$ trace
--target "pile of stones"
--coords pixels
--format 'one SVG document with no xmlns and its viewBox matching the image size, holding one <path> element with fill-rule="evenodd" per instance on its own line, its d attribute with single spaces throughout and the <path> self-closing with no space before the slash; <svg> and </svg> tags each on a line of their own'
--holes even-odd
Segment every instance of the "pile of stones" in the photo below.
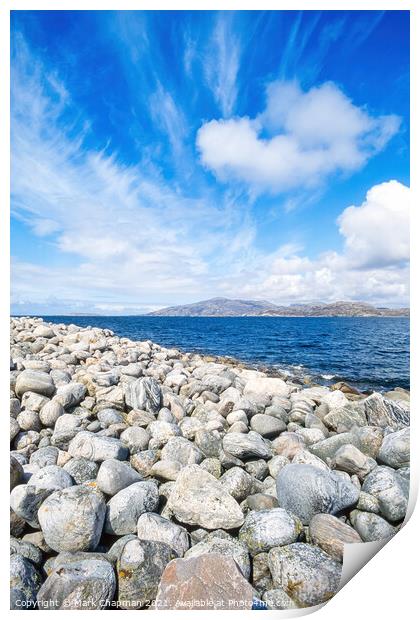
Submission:
<svg viewBox="0 0 420 620">
<path fill-rule="evenodd" d="M 114 335 L 110 330 L 44 322 L 38 318 L 11 318 L 10 403 L 11 608 L 63 609 L 150 608 L 163 609 L 290 609 L 317 605 L 331 598 L 339 588 L 344 546 L 393 536 L 404 522 L 409 494 L 409 393 L 400 387 L 387 393 L 361 394 L 343 382 L 330 387 L 313 385 L 251 369 L 238 362 L 164 348 L 149 341 L 137 342 Z"/>
</svg>

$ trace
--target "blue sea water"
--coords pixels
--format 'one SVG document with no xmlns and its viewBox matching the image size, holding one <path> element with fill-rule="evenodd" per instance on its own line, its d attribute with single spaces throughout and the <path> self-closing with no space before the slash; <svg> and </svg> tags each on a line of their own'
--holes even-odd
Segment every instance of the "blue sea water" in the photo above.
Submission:
<svg viewBox="0 0 420 620">
<path fill-rule="evenodd" d="M 118 335 L 137 340 L 150 340 L 166 347 L 174 347 L 182 350 L 236 358 L 254 366 L 269 366 L 297 375 L 312 375 L 318 382 L 327 384 L 340 380 L 345 380 L 362 389 L 386 390 L 397 386 L 409 388 L 409 318 L 350 318 L 322 317 L 318 318 L 266 317 L 162 317 L 140 316 L 44 316 L 45 320 L 83 326 L 94 326 L 111 329 Z"/>
</svg>

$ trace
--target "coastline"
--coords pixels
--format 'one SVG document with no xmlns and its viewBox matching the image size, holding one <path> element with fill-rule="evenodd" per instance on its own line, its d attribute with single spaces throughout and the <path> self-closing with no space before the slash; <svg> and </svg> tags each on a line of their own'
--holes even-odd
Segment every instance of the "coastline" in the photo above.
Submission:
<svg viewBox="0 0 420 620">
<path fill-rule="evenodd" d="M 88 581 L 94 608 L 147 608 L 155 598 L 162 608 L 172 608 L 164 584 L 176 585 L 175 565 L 200 576 L 206 589 L 213 588 L 210 568 L 215 561 L 216 576 L 223 565 L 223 579 L 249 595 L 237 602 L 245 608 L 289 609 L 320 604 L 332 597 L 339 587 L 344 543 L 376 540 L 397 534 L 403 522 L 408 501 L 410 404 L 408 391 L 398 389 L 386 394 L 361 395 L 344 383 L 333 387 L 301 384 L 246 367 L 232 359 L 188 353 L 144 341 L 115 336 L 111 330 L 45 322 L 38 318 L 11 319 L 10 401 L 12 578 L 14 597 L 25 594 L 27 607 L 83 609 L 83 593 Z M 283 561 L 291 561 L 301 584 L 297 590 L 281 573 Z M 381 496 L 383 477 L 387 479 L 385 495 Z M 106 594 L 95 598 L 106 583 Z"/>
<path fill-rule="evenodd" d="M 194 354 L 229 362 L 253 370 L 259 370 L 273 377 L 289 378 L 299 385 L 320 385 L 331 386 L 338 382 L 345 382 L 365 394 L 377 391 L 385 393 L 397 387 L 410 390 L 408 368 L 401 368 L 401 362 L 391 358 L 382 360 L 386 368 L 394 370 L 387 375 L 381 377 L 381 364 L 374 365 L 369 363 L 363 367 L 352 362 L 352 357 L 355 340 L 347 343 L 347 351 L 337 346 L 332 350 L 333 342 L 323 349 L 322 357 L 312 357 L 308 347 L 311 341 L 305 342 L 295 330 L 297 344 L 294 351 L 293 331 L 289 344 L 273 356 L 273 341 L 267 339 L 267 333 L 271 334 L 271 328 L 262 330 L 257 326 L 265 323 L 269 325 L 276 318 L 298 320 L 309 318 L 322 321 L 320 331 L 324 323 L 328 325 L 336 320 L 347 319 L 351 321 L 367 318 L 373 319 L 392 318 L 408 319 L 408 317 L 279 317 L 240 316 L 209 317 L 130 315 L 40 315 L 36 317 L 47 321 L 61 319 L 67 324 L 73 323 L 85 328 L 95 326 L 101 329 L 111 328 L 120 337 L 136 338 L 136 332 L 143 339 L 149 338 L 159 346 L 176 349 L 184 354 Z M 237 321 L 251 323 L 244 333 L 244 340 L 232 338 L 231 334 Z M 384 334 L 371 342 L 372 350 L 389 340 L 393 343 L 393 334 L 382 327 Z M 207 322 L 212 329 L 213 320 L 216 324 L 233 325 L 222 329 L 214 328 L 214 340 L 207 336 Z M 242 346 L 247 342 L 247 330 L 252 332 L 252 338 L 261 345 Z M 322 342 L 312 340 L 312 350 L 317 351 Z M 359 338 L 365 340 L 366 329 L 359 328 Z M 277 338 L 283 340 L 284 330 L 278 328 Z M 270 322 L 258 321 L 252 326 L 254 318 L 264 318 Z M 340 342 L 340 328 L 336 328 Z M 262 336 L 266 338 L 266 342 L 261 341 Z M 342 361 L 347 353 L 346 363 Z M 171 321 L 166 327 L 165 320 Z M 355 323 L 361 326 L 363 321 Z M 317 328 L 312 333 L 317 335 Z M 186 341 L 183 346 L 179 341 Z M 178 321 L 182 328 L 178 329 Z"/>
</svg>

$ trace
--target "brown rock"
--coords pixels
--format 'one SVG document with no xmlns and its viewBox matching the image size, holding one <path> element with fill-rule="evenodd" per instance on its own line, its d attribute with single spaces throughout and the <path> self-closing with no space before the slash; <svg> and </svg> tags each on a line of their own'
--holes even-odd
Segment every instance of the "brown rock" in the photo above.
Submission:
<svg viewBox="0 0 420 620">
<path fill-rule="evenodd" d="M 309 531 L 311 542 L 320 547 L 333 558 L 341 562 L 343 558 L 344 544 L 351 543 L 360 543 L 362 540 L 357 532 L 351 527 L 333 515 L 325 514 L 317 514 L 311 520 L 309 526 Z"/>
<path fill-rule="evenodd" d="M 330 386 L 330 390 L 334 391 L 339 390 L 345 394 L 349 394 L 358 395 L 360 394 L 360 391 L 344 382 L 340 381 Z"/>
<path fill-rule="evenodd" d="M 205 610 L 250 610 L 252 606 L 253 590 L 251 584 L 245 580 L 233 558 L 211 553 L 188 559 L 177 559 L 170 562 L 166 567 L 160 582 L 156 599 L 156 609 Z"/>
</svg>

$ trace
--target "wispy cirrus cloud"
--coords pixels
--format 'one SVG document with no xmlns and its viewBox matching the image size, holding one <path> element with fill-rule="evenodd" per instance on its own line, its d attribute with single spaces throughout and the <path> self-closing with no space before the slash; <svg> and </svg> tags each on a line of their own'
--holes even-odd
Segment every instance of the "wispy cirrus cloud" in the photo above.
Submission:
<svg viewBox="0 0 420 620">
<path fill-rule="evenodd" d="M 223 116 L 226 117 L 234 113 L 238 90 L 237 78 L 240 66 L 241 47 L 239 39 L 233 28 L 232 22 L 233 18 L 233 12 L 220 12 L 216 19 L 209 46 L 204 61 L 204 69 L 208 85 L 212 91 L 215 99 L 219 105 Z"/>
</svg>

